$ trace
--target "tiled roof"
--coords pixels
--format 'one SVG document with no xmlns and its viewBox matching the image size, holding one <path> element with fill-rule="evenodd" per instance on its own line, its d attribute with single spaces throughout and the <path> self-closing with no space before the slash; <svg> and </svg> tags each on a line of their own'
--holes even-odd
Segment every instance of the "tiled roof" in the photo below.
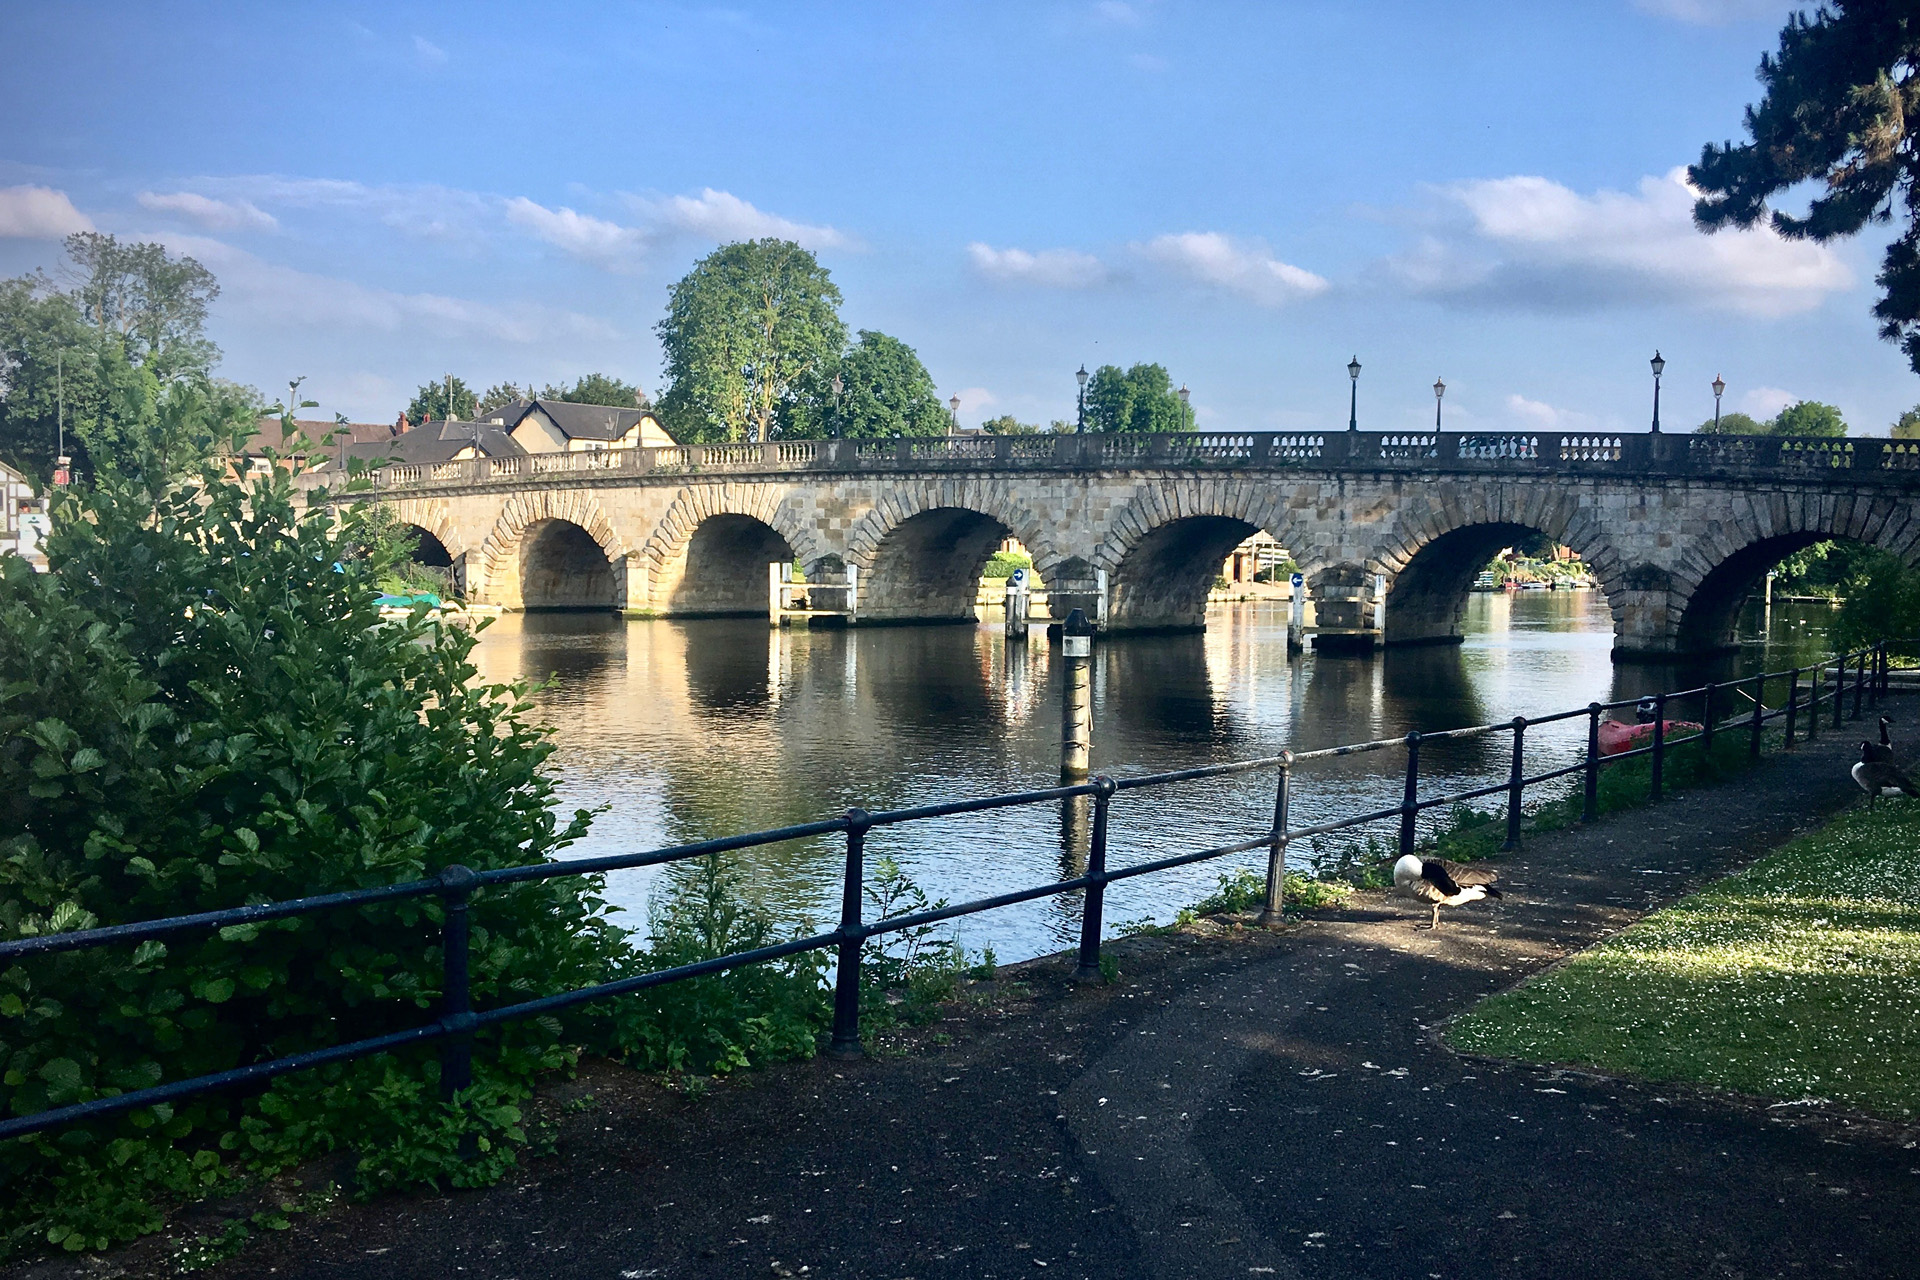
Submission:
<svg viewBox="0 0 1920 1280">
<path fill-rule="evenodd" d="M 390 440 L 395 434 L 391 424 L 350 423 L 342 425 L 328 420 L 296 420 L 294 426 L 310 442 L 305 448 L 326 452 L 327 448 L 322 442 L 330 435 L 334 435 L 333 447 L 336 451 L 341 440 L 351 444 Z M 261 416 L 257 421 L 255 431 L 242 448 L 242 454 L 255 455 L 268 448 L 283 453 L 290 452 L 280 416 Z"/>
<path fill-rule="evenodd" d="M 485 457 L 522 456 L 527 451 L 501 427 L 488 423 L 451 421 L 424 424 L 396 437 L 348 444 L 343 456 L 359 459 L 372 465 L 387 461 L 418 465 L 433 464 L 450 460 L 465 448 L 474 447 Z"/>
</svg>

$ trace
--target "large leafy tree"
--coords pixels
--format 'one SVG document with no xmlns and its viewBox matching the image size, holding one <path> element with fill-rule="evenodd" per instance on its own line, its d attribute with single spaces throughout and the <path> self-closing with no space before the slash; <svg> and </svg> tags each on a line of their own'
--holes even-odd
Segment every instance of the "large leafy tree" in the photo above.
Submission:
<svg viewBox="0 0 1920 1280">
<path fill-rule="evenodd" d="M 461 378 L 451 377 L 421 385 L 406 411 L 407 419 L 416 426 L 427 419 L 445 421 L 451 416 L 467 420 L 477 417 L 480 399 Z M 490 397 L 499 387 L 489 391 Z"/>
<path fill-rule="evenodd" d="M 597 372 L 583 376 L 571 384 L 548 384 L 541 393 L 543 397 L 566 402 L 600 405 L 623 408 L 647 407 L 650 402 L 640 387 L 615 377 Z"/>
<path fill-rule="evenodd" d="M 1870 224 L 1899 220 L 1902 228 L 1886 250 L 1878 280 L 1883 294 L 1874 307 L 1882 337 L 1899 344 L 1920 372 L 1920 194 L 1914 185 L 1920 161 L 1920 15 L 1909 0 L 1832 0 L 1810 14 L 1792 13 L 1781 32 L 1778 52 L 1762 56 L 1759 73 L 1765 96 L 1745 112 L 1746 143 L 1707 144 L 1688 176 L 1701 192 L 1694 218 L 1702 228 L 1749 227 L 1765 218 L 1783 236 L 1824 242 L 1853 234 Z M 1810 181 L 1820 185 L 1804 216 L 1769 207 L 1770 199 Z"/>
<path fill-rule="evenodd" d="M 1104 432 L 1179 432 L 1193 429 L 1190 412 L 1173 388 L 1169 372 L 1159 364 L 1138 363 L 1124 371 L 1113 365 L 1102 366 L 1092 374 L 1086 389 L 1086 410 L 1088 430 Z"/>
<path fill-rule="evenodd" d="M 108 235 L 84 232 L 66 240 L 68 263 L 58 274 L 72 286 L 64 289 L 44 274 L 0 280 L 0 458 L 30 474 L 46 479 L 61 448 L 61 421 L 65 421 L 64 447 L 83 476 L 95 470 L 93 453 L 129 447 L 157 423 L 156 408 L 174 386 L 191 384 L 211 395 L 209 375 L 219 351 L 203 334 L 208 307 L 219 291 L 212 274 L 192 258 L 170 255 L 160 244 L 123 243 Z"/>
<path fill-rule="evenodd" d="M 1718 434 L 1779 436 L 1840 437 L 1847 434 L 1847 427 L 1840 410 L 1835 406 L 1821 402 L 1803 400 L 1783 408 L 1774 418 L 1764 421 L 1757 420 L 1747 414 L 1735 412 L 1722 415 L 1717 428 Z M 1716 430 L 1715 422 L 1709 418 L 1697 429 L 1699 433 L 1714 434 Z"/>
<path fill-rule="evenodd" d="M 666 359 L 666 388 L 660 404 L 664 424 L 680 439 L 693 441 L 766 440 L 814 375 L 834 361 L 845 345 L 846 329 L 837 312 L 842 296 L 827 272 L 809 251 L 787 240 L 766 239 L 720 246 L 671 288 L 668 314 L 657 327 Z"/>
<path fill-rule="evenodd" d="M 884 333 L 864 329 L 836 364 L 824 364 L 811 373 L 782 418 L 781 435 L 789 437 L 817 437 L 874 438 L 945 435 L 951 425 L 947 409 L 941 404 L 935 383 L 912 347 Z M 832 386 L 836 375 L 841 385 L 837 393 Z"/>
</svg>

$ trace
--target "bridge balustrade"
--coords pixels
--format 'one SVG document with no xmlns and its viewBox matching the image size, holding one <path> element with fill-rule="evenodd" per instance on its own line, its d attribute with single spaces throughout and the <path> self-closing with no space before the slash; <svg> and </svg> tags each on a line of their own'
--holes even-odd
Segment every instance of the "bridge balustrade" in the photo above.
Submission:
<svg viewBox="0 0 1920 1280">
<path fill-rule="evenodd" d="M 1590 473 L 1805 478 L 1837 472 L 1864 474 L 1920 471 L 1920 440 L 1534 432 L 1374 432 L 1278 433 L 1064 434 L 721 443 L 484 458 L 425 466 L 395 463 L 371 471 L 372 484 L 381 488 L 505 484 L 572 474 L 614 471 L 634 475 L 716 472 L 868 471 L 946 469 L 1303 468 L 1337 470 Z"/>
</svg>

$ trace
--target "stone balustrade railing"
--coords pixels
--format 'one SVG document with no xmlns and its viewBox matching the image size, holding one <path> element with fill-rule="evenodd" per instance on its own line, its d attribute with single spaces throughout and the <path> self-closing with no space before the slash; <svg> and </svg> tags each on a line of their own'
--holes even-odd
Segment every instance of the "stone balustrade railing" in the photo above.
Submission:
<svg viewBox="0 0 1920 1280">
<path fill-rule="evenodd" d="M 1490 472 L 1673 476 L 1700 475 L 1920 483 L 1920 441 L 1867 438 L 1795 438 L 1677 434 L 1490 433 L 1456 432 L 1391 433 L 1338 431 L 1322 433 L 1197 433 L 1150 435 L 965 436 L 868 440 L 793 440 L 549 453 L 373 468 L 367 476 L 378 488 L 512 486 L 567 478 L 605 479 L 718 473 L 920 471 L 931 469 L 1110 470 L 1168 468 Z M 312 472 L 315 484 L 338 479 L 338 472 Z"/>
</svg>

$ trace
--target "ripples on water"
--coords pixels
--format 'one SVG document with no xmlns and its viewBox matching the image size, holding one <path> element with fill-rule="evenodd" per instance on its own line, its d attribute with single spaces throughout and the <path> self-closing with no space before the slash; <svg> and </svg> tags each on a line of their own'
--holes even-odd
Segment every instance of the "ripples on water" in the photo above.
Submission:
<svg viewBox="0 0 1920 1280">
<path fill-rule="evenodd" d="M 1007 645 L 998 626 L 774 631 L 763 620 L 629 621 L 601 614 L 505 616 L 483 633 L 474 658 L 486 680 L 548 680 L 535 705 L 555 731 L 562 806 L 604 809 L 570 857 L 628 852 L 817 819 L 856 805 L 878 810 L 1057 783 L 1061 660 L 1039 631 L 1025 647 Z M 1535 715 L 1808 659 L 1823 643 L 1824 611 L 1776 609 L 1765 633 L 1756 610 L 1744 622 L 1741 652 L 1708 668 L 1614 667 L 1609 612 L 1597 591 L 1473 595 L 1464 646 L 1391 651 L 1374 659 L 1287 657 L 1285 606 L 1235 605 L 1213 609 L 1205 635 L 1114 638 L 1095 647 L 1093 770 L 1145 773 Z M 869 861 L 891 854 L 931 897 L 962 901 L 1079 872 L 1088 827 L 1083 800 L 877 830 L 868 837 Z M 1113 802 L 1110 866 L 1257 835 L 1270 823 L 1274 779 L 1265 774 L 1126 793 Z M 733 853 L 752 891 L 783 920 L 829 922 L 837 915 L 841 838 Z M 1405 755 L 1395 749 L 1302 768 L 1293 785 L 1295 827 L 1398 802 Z M 1010 960 L 1059 949 L 1077 938 L 1078 896 L 1026 904 L 958 922 L 963 943 Z M 1110 885 L 1107 921 L 1169 917 L 1209 892 L 1222 870 L 1265 865 L 1257 853 Z M 1425 747 L 1422 795 L 1496 782 L 1508 765 L 1508 737 Z M 1580 758 L 1583 719 L 1528 733 L 1529 773 Z M 655 871 L 616 874 L 608 895 L 639 927 Z M 1297 865 L 1336 851 L 1326 842 L 1289 851 Z"/>
</svg>

